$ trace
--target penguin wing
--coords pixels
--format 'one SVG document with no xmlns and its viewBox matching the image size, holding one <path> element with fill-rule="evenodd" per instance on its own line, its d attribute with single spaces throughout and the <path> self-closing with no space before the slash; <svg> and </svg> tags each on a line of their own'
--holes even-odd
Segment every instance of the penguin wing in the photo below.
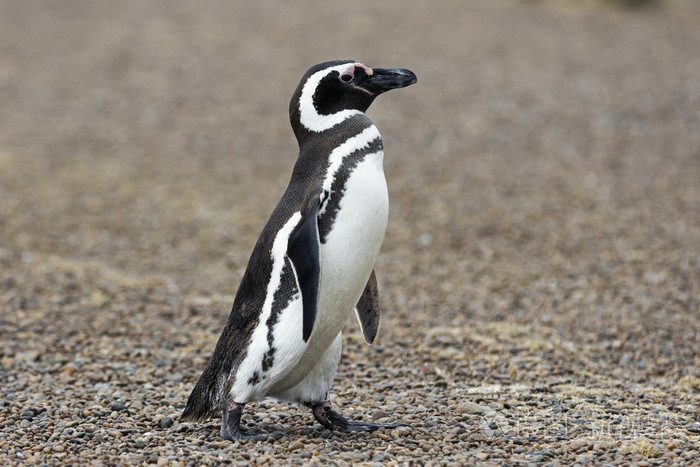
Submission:
<svg viewBox="0 0 700 467">
<path fill-rule="evenodd" d="M 372 270 L 370 277 L 360 298 L 355 309 L 356 314 L 362 330 L 365 341 L 370 345 L 375 339 L 378 327 L 380 313 L 378 289 L 376 275 L 374 270 Z"/>
<path fill-rule="evenodd" d="M 299 288 L 301 292 L 303 307 L 303 340 L 307 342 L 311 334 L 316 317 L 320 272 L 320 248 L 317 215 L 320 202 L 320 196 L 313 196 L 307 207 L 306 212 L 302 212 L 302 216 L 289 238 L 287 250 L 287 256 L 291 262 L 296 275 Z"/>
</svg>

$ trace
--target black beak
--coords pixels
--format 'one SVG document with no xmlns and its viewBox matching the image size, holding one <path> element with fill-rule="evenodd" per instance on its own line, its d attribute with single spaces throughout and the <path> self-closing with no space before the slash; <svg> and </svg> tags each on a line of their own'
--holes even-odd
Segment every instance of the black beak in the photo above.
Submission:
<svg viewBox="0 0 700 467">
<path fill-rule="evenodd" d="M 417 76 L 411 70 L 395 68 L 386 69 L 376 68 L 372 68 L 372 75 L 366 75 L 362 81 L 358 85 L 372 94 L 377 95 L 392 89 L 405 87 L 417 83 Z"/>
</svg>

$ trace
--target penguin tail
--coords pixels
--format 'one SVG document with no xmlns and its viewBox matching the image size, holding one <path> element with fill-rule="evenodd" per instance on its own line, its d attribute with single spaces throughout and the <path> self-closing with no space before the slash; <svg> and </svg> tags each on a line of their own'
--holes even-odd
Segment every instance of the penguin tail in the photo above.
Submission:
<svg viewBox="0 0 700 467">
<path fill-rule="evenodd" d="M 212 384 L 202 375 L 189 396 L 186 407 L 180 417 L 180 421 L 185 422 L 198 422 L 203 421 L 221 414 L 224 404 L 222 393 L 217 387 L 218 385 Z"/>
<path fill-rule="evenodd" d="M 232 343 L 237 343 L 243 340 L 240 335 L 242 327 L 239 322 L 233 321 L 239 316 L 235 311 L 236 301 L 234 301 L 234 308 L 218 341 L 214 352 L 189 396 L 186 406 L 180 418 L 181 421 L 190 422 L 204 421 L 210 418 L 221 415 L 226 403 L 226 399 L 234 383 L 233 377 L 239 363 L 239 359 L 244 355 L 233 345 L 234 351 L 230 350 Z"/>
</svg>

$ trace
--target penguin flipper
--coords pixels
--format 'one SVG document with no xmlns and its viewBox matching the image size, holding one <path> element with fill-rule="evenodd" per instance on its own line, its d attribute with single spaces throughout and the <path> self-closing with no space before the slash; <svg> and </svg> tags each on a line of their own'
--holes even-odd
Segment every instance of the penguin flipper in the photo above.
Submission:
<svg viewBox="0 0 700 467">
<path fill-rule="evenodd" d="M 356 306 L 355 311 L 363 333 L 364 339 L 368 344 L 372 343 L 376 336 L 379 323 L 380 311 L 378 289 L 376 275 L 373 269 L 363 292 Z"/>
<path fill-rule="evenodd" d="M 288 239 L 287 255 L 293 266 L 302 298 L 303 308 L 303 319 L 302 334 L 303 340 L 307 342 L 311 334 L 316 316 L 320 274 L 320 244 L 317 217 L 320 200 L 319 196 L 314 196 L 308 206 L 306 211 Z"/>
</svg>

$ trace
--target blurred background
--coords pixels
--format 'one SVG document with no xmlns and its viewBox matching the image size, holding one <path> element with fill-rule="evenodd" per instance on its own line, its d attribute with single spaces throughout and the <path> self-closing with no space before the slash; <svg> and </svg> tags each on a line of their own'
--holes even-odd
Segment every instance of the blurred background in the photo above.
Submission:
<svg viewBox="0 0 700 467">
<path fill-rule="evenodd" d="M 257 236 L 286 186 L 298 150 L 288 122 L 288 102 L 302 74 L 315 62 L 353 58 L 374 67 L 407 67 L 418 75 L 418 85 L 379 97 L 368 113 L 384 136 L 391 207 L 389 226 L 377 267 L 384 313 L 378 343 L 405 361 L 404 376 L 416 371 L 468 385 L 478 382 L 534 382 L 592 374 L 671 387 L 684 378 L 700 378 L 700 3 L 692 1 L 377 1 L 329 2 L 155 1 L 0 2 L 0 302 L 4 379 L 32 362 L 40 368 L 72 364 L 77 357 L 98 361 L 131 361 L 144 370 L 180 375 L 185 384 L 176 397 L 183 398 L 212 350 Z M 371 358 L 351 322 L 345 360 Z M 94 378 L 117 378 L 102 368 Z"/>
<path fill-rule="evenodd" d="M 261 2 L 1 2 L 0 6 L 0 168 L 2 255 L 93 262 L 127 274 L 152 275 L 232 294 L 255 239 L 286 185 L 297 151 L 287 118 L 288 100 L 303 73 L 312 63 L 350 57 L 378 67 L 401 66 L 417 72 L 419 85 L 380 98 L 369 112 L 385 137 L 392 215 L 379 269 L 388 304 L 403 300 L 433 309 L 432 320 L 448 309 L 464 317 L 472 313 L 533 318 L 552 315 L 557 306 L 494 306 L 493 300 L 512 301 L 558 282 L 606 300 L 625 275 L 636 288 L 650 278 L 683 289 L 689 300 L 698 294 L 700 171 L 700 9 L 695 2 L 612 2 L 488 1 L 296 3 Z M 571 311 L 583 322 L 607 307 L 599 303 Z M 663 298 L 651 293 L 644 308 Z"/>
</svg>

